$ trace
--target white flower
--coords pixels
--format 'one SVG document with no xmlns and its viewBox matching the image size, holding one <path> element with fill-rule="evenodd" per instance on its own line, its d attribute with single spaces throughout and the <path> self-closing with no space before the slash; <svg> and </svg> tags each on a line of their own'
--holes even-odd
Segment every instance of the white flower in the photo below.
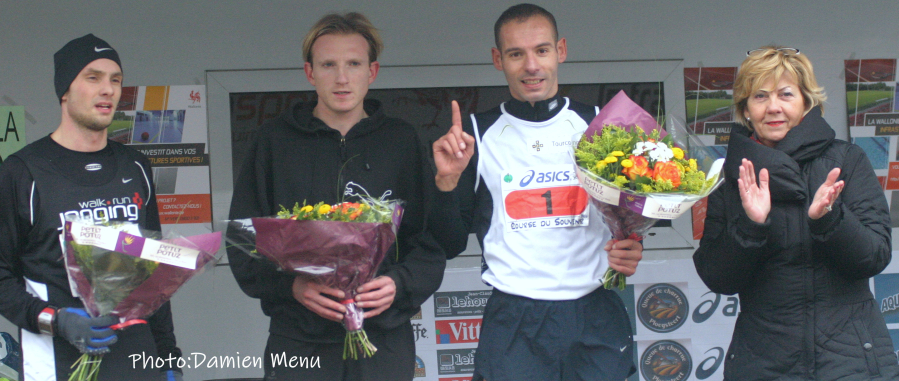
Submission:
<svg viewBox="0 0 899 381">
<path fill-rule="evenodd" d="M 655 146 L 649 153 L 650 158 L 656 161 L 670 161 L 673 157 L 673 151 L 664 143 L 660 142 L 655 144 Z"/>
<path fill-rule="evenodd" d="M 633 155 L 638 156 L 642 155 L 645 152 L 654 148 L 654 143 L 648 142 L 639 142 L 635 144 L 635 149 L 632 151 Z"/>
</svg>

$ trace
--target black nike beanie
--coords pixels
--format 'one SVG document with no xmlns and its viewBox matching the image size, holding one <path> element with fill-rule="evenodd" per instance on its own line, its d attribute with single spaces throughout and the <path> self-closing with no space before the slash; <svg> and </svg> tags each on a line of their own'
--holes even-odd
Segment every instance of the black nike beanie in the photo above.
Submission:
<svg viewBox="0 0 899 381">
<path fill-rule="evenodd" d="M 122 67 L 121 62 L 117 53 L 108 43 L 92 34 L 88 34 L 70 41 L 58 51 L 54 54 L 55 74 L 55 88 L 57 95 L 61 103 L 63 95 L 68 91 L 71 84 L 83 68 L 95 60 L 105 58 L 112 60 Z"/>
</svg>

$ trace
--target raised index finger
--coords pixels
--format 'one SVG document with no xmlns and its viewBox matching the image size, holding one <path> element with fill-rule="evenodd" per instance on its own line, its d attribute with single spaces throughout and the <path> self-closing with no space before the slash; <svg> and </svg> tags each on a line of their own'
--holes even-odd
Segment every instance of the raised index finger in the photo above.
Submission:
<svg viewBox="0 0 899 381">
<path fill-rule="evenodd" d="M 456 135 L 460 134 L 462 131 L 462 121 L 460 109 L 457 101 L 453 100 L 452 103 L 452 125 L 449 131 Z"/>
</svg>

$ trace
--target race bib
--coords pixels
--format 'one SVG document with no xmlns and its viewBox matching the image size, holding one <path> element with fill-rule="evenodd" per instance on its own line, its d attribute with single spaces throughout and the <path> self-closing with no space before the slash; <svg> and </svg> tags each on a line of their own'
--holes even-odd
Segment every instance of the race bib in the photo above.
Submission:
<svg viewBox="0 0 899 381">
<path fill-rule="evenodd" d="M 501 179 L 503 199 L 504 230 L 508 232 L 536 229 L 574 227 L 588 225 L 589 219 L 588 197 L 586 191 L 580 187 L 573 165 L 555 165 L 551 166 L 531 167 L 507 172 Z"/>
</svg>

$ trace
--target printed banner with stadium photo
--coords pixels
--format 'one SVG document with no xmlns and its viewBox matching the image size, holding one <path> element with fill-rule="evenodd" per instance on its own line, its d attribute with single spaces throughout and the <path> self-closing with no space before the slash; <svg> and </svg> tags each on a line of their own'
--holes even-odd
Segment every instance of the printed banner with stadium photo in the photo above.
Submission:
<svg viewBox="0 0 899 381">
<path fill-rule="evenodd" d="M 205 85 L 192 86 L 149 86 L 125 87 L 113 122 L 109 129 L 109 139 L 129 145 L 146 155 L 152 165 L 161 222 L 165 230 L 167 225 L 178 225 L 178 233 L 185 234 L 208 232 L 211 228 L 212 215 L 211 208 L 208 139 L 208 130 L 206 118 Z"/>
<path fill-rule="evenodd" d="M 883 188 L 889 205 L 893 228 L 899 227 L 899 187 L 899 124 L 899 104 L 897 104 L 897 59 L 861 59 L 845 61 L 845 72 L 848 125 L 851 142 L 863 148 L 867 155 Z"/>
<path fill-rule="evenodd" d="M 696 68 L 684 68 L 685 105 L 688 129 L 698 135 L 701 141 L 722 157 L 725 157 L 730 131 L 730 125 L 734 121 L 733 110 L 733 86 L 737 71 L 736 67 L 700 67 Z M 707 197 L 692 205 L 693 233 L 693 239 L 698 240 L 702 238 L 707 207 Z"/>
</svg>

